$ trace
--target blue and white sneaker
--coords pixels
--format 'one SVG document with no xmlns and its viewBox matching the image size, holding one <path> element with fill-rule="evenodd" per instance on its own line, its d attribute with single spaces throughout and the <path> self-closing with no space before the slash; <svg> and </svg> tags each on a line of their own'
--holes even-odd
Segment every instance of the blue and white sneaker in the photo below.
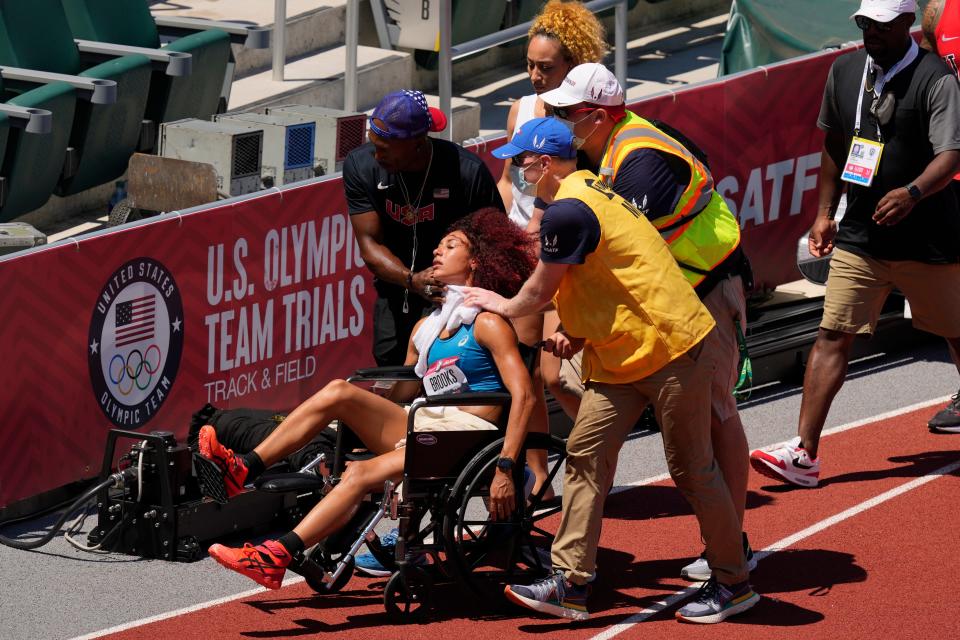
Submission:
<svg viewBox="0 0 960 640">
<path fill-rule="evenodd" d="M 719 623 L 729 617 L 740 613 L 754 606 L 760 598 L 747 581 L 729 587 L 718 582 L 715 577 L 711 577 L 708 581 L 704 582 L 698 591 L 694 599 L 677 611 L 675 615 L 677 619 L 696 623 L 709 624 Z"/>
<path fill-rule="evenodd" d="M 389 577 L 393 571 L 384 567 L 373 554 L 368 552 L 356 556 L 355 561 L 355 568 L 364 574 L 376 577 Z M 380 537 L 380 543 L 382 548 L 388 553 L 392 555 L 396 545 L 399 532 L 397 528 L 392 529 L 392 530 Z"/>
<path fill-rule="evenodd" d="M 507 599 L 517 604 L 533 610 L 577 621 L 587 620 L 589 616 L 586 606 L 586 601 L 590 591 L 589 585 L 580 586 L 567 581 L 561 571 L 557 570 L 554 574 L 530 585 L 509 585 L 505 587 L 504 592 Z"/>
<path fill-rule="evenodd" d="M 354 562 L 355 568 L 362 573 L 374 577 L 388 577 L 392 574 L 391 570 L 385 568 L 376 558 L 373 554 L 368 552 L 356 556 Z"/>
</svg>

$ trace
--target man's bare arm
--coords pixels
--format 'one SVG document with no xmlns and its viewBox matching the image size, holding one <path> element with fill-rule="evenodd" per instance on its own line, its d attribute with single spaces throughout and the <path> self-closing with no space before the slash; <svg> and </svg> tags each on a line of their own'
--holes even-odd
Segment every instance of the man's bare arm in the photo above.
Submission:
<svg viewBox="0 0 960 640">
<path fill-rule="evenodd" d="M 464 304 L 476 306 L 509 318 L 514 318 L 538 312 L 549 302 L 557 291 L 569 264 L 545 263 L 541 261 L 537 265 L 533 273 L 514 298 L 507 299 L 491 291 L 474 287 L 464 287 Z"/>
<path fill-rule="evenodd" d="M 409 270 L 400 259 L 396 256 L 383 244 L 382 226 L 378 215 L 374 210 L 350 216 L 356 238 L 364 261 L 373 274 L 380 280 L 401 286 L 407 286 L 407 275 Z"/>
<path fill-rule="evenodd" d="M 929 0 L 923 12 L 921 27 L 923 34 L 920 45 L 924 48 L 938 54 L 935 31 L 938 23 L 942 15 L 945 0 Z"/>
</svg>

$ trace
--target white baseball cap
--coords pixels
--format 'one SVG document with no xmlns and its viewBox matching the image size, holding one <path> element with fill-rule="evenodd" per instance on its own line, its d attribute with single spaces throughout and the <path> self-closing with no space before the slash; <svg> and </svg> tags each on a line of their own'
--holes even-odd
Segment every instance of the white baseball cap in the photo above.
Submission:
<svg viewBox="0 0 960 640">
<path fill-rule="evenodd" d="M 585 63 L 575 67 L 567 74 L 559 88 L 541 94 L 540 97 L 545 103 L 555 107 L 563 107 L 581 103 L 586 103 L 603 106 L 618 106 L 624 104 L 624 92 L 615 76 L 604 65 L 597 63 Z"/>
<path fill-rule="evenodd" d="M 862 0 L 861 5 L 857 12 L 850 16 L 851 20 L 857 16 L 864 16 L 878 22 L 884 23 L 889 22 L 895 19 L 900 15 L 908 13 L 915 14 L 916 10 L 916 0 Z"/>
</svg>

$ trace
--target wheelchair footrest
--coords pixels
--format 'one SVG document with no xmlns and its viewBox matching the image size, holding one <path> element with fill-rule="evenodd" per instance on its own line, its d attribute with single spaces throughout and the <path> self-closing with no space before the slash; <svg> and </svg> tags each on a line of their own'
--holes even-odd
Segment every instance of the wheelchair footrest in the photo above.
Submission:
<svg viewBox="0 0 960 640">
<path fill-rule="evenodd" d="M 317 474 L 311 473 L 287 473 L 283 474 L 273 474 L 261 476 L 255 483 L 256 488 L 268 492 L 309 491 L 321 490 L 324 485 L 323 478 Z"/>
</svg>

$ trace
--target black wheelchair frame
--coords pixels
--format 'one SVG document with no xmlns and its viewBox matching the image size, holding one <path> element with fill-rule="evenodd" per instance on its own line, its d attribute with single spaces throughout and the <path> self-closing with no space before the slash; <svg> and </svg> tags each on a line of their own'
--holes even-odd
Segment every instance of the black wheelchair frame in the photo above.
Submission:
<svg viewBox="0 0 960 640">
<path fill-rule="evenodd" d="M 550 572 L 549 550 L 554 536 L 542 526 L 542 521 L 560 512 L 560 499 L 543 499 L 565 460 L 565 441 L 549 434 L 528 433 L 513 476 L 518 505 L 507 521 L 492 521 L 485 512 L 490 484 L 500 452 L 511 399 L 510 393 L 466 393 L 420 397 L 409 406 L 403 479 L 399 490 L 388 480 L 382 495 L 371 496 L 342 530 L 295 558 L 289 569 L 304 576 L 308 584 L 319 593 L 333 593 L 343 588 L 353 574 L 355 553 L 365 544 L 382 565 L 394 571 L 385 585 L 384 602 L 387 613 L 402 619 L 417 619 L 431 610 L 431 592 L 437 583 L 463 584 L 489 604 L 507 603 L 502 595 L 504 584 L 536 580 Z M 345 423 L 341 422 L 328 478 L 311 472 L 262 477 L 256 488 L 267 491 L 287 491 L 295 487 L 307 491 L 321 491 L 338 483 L 348 461 L 369 457 L 352 453 L 360 442 Z M 415 431 L 415 414 L 424 408 L 447 406 L 502 406 L 496 430 L 446 431 Z M 525 499 L 525 458 L 530 449 L 544 449 L 548 455 L 548 482 Z M 347 381 L 359 383 L 419 381 L 411 366 L 358 369 Z M 373 528 L 386 516 L 398 521 L 398 540 L 392 556 L 381 547 Z M 528 371 L 532 370 L 539 348 L 519 345 Z"/>
</svg>

